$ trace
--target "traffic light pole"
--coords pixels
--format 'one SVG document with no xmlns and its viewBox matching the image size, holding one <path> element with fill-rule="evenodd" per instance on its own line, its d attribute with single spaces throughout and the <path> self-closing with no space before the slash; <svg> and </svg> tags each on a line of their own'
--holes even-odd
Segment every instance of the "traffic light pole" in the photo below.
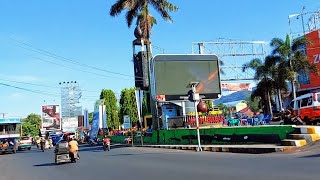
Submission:
<svg viewBox="0 0 320 180">
<path fill-rule="evenodd" d="M 199 84 L 199 82 L 190 82 L 188 85 L 189 89 L 190 87 L 192 91 L 192 98 L 190 98 L 194 103 L 195 112 L 196 118 L 196 123 L 197 137 L 198 143 L 197 152 L 202 151 L 200 135 L 199 124 L 199 120 L 197 108 L 197 102 L 199 102 L 200 98 L 200 97 L 199 93 L 196 92 L 196 88 Z"/>
</svg>

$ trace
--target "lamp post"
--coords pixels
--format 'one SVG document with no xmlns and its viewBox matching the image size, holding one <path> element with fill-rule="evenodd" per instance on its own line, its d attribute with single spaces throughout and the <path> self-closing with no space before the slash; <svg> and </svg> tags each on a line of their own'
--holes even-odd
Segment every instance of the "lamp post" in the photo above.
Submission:
<svg viewBox="0 0 320 180">
<path fill-rule="evenodd" d="M 200 136 L 199 125 L 198 113 L 197 108 L 197 104 L 200 100 L 200 96 L 199 93 L 196 92 L 196 88 L 199 84 L 199 82 L 190 82 L 187 87 L 190 88 L 191 88 L 191 90 L 189 94 L 189 100 L 193 102 L 194 102 L 195 113 L 196 119 L 196 124 L 197 136 L 198 144 L 197 151 L 202 151 L 201 144 Z"/>
</svg>

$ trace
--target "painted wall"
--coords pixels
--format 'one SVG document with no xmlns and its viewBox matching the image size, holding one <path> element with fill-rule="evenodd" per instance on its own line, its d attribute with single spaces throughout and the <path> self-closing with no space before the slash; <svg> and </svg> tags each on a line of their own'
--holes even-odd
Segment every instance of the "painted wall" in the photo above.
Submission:
<svg viewBox="0 0 320 180">
<path fill-rule="evenodd" d="M 237 144 L 266 143 L 278 143 L 287 137 L 287 135 L 294 131 L 294 128 L 291 126 L 258 126 L 256 127 L 240 127 L 224 128 L 220 128 L 200 129 L 202 143 L 207 144 Z M 197 144 L 196 129 L 180 129 L 178 130 L 167 130 L 153 131 L 152 136 L 148 137 L 144 137 L 144 142 L 154 144 Z M 116 143 L 123 143 L 126 136 L 111 136 L 112 141 Z M 135 142 L 140 143 L 139 138 L 135 138 Z"/>
</svg>

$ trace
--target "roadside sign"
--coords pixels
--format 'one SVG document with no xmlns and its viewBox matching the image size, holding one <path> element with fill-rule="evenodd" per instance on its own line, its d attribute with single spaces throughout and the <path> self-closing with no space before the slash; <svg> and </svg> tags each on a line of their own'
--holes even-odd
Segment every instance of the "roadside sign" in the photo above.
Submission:
<svg viewBox="0 0 320 180">
<path fill-rule="evenodd" d="M 130 129 L 131 128 L 130 121 L 130 116 L 128 115 L 124 115 L 124 129 Z"/>
</svg>

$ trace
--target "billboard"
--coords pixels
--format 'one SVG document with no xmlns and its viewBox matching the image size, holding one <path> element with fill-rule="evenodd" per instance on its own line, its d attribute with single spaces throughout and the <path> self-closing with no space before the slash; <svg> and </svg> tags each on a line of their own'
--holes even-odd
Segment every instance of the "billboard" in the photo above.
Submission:
<svg viewBox="0 0 320 180">
<path fill-rule="evenodd" d="M 252 90 L 252 88 L 251 83 L 223 83 L 221 84 L 222 88 L 222 91 L 246 91 L 244 90 L 248 91 Z"/>
<path fill-rule="evenodd" d="M 218 57 L 214 55 L 158 55 L 153 58 L 151 64 L 152 84 L 152 94 L 154 99 L 159 102 L 174 101 L 176 100 L 181 101 L 187 101 L 188 92 L 192 89 L 187 86 L 191 82 L 200 82 L 196 89 L 202 99 L 217 99 L 221 93 L 220 75 Z"/>
<path fill-rule="evenodd" d="M 78 127 L 78 117 L 66 117 L 62 119 L 62 127 L 63 131 L 68 132 L 76 132 L 76 130 Z"/>
<path fill-rule="evenodd" d="M 48 130 L 54 130 L 61 129 L 60 111 L 59 105 L 46 105 L 42 106 L 42 128 Z"/>
<path fill-rule="evenodd" d="M 320 70 L 320 34 L 318 29 L 307 34 L 306 33 L 306 37 L 313 43 L 306 45 L 308 59 L 311 63 L 316 65 L 319 70 Z M 316 75 L 313 73 L 303 74 L 301 72 L 298 76 L 298 80 L 300 85 L 300 90 L 304 90 L 320 88 L 320 77 Z"/>
</svg>

